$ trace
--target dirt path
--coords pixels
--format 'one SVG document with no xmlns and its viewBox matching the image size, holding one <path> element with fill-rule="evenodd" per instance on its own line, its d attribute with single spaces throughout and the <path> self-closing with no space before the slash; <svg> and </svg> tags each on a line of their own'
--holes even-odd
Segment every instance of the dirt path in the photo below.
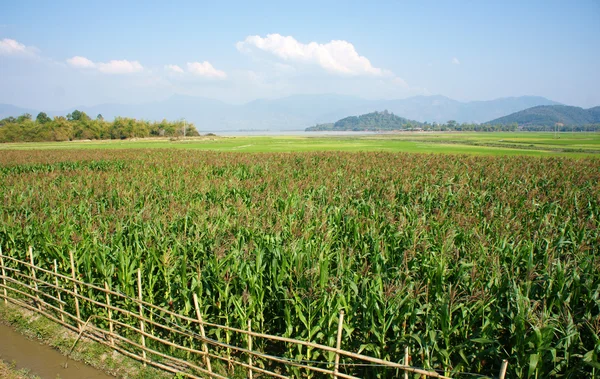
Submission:
<svg viewBox="0 0 600 379">
<path fill-rule="evenodd" d="M 71 360 L 50 347 L 29 339 L 4 324 L 0 323 L 0 358 L 6 362 L 11 363 L 15 363 L 17 369 L 24 368 L 30 370 L 30 373 L 38 376 L 43 379 L 53 379 L 57 378 L 66 379 L 104 379 L 115 378 L 105 373 L 83 363 Z"/>
</svg>

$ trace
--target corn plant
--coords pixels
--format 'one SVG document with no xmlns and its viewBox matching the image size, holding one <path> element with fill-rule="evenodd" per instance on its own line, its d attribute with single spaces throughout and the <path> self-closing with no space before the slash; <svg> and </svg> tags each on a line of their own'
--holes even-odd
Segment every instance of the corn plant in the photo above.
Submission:
<svg viewBox="0 0 600 379">
<path fill-rule="evenodd" d="M 405 347 L 409 347 L 413 365 L 441 370 L 454 377 L 466 372 L 496 376 L 502 359 L 509 359 L 509 377 L 597 377 L 600 369 L 600 161 L 593 158 L 488 157 L 378 153 L 286 153 L 244 154 L 171 150 L 5 151 L 0 157 L 0 246 L 4 253 L 26 260 L 27 246 L 33 246 L 36 262 L 48 268 L 56 263 L 59 272 L 70 275 L 69 251 L 74 251 L 78 278 L 101 286 L 105 283 L 130 297 L 137 297 L 137 269 L 143 268 L 143 299 L 194 318 L 193 294 L 197 294 L 204 320 L 245 329 L 250 319 L 253 330 L 334 346 L 340 310 L 346 311 L 342 348 L 397 362 L 402 361 Z M 270 344 L 257 339 L 254 346 L 265 352 L 293 359 L 331 361 L 333 357 L 318 350 L 282 344 Z M 392 377 L 397 371 L 373 367 L 351 366 L 345 371 L 366 377 Z M 210 329 L 207 334 L 224 342 L 245 346 L 244 336 Z M 197 348 L 199 342 L 150 328 L 153 332 Z M 81 312 L 87 317 L 98 310 L 84 303 Z M 290 376 L 311 376 L 304 370 L 288 369 Z M 85 295 L 103 301 L 103 294 L 91 290 Z M 137 312 L 135 304 L 122 304 L 115 298 L 115 304 Z M 124 317 L 118 320 L 133 324 L 137 321 Z M 72 309 L 74 305 L 68 298 L 65 307 Z M 237 355 L 225 348 L 221 354 Z"/>
</svg>

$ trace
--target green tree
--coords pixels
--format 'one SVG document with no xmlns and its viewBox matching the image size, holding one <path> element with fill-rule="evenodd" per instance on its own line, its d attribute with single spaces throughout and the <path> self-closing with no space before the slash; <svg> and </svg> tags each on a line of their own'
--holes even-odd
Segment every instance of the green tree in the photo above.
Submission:
<svg viewBox="0 0 600 379">
<path fill-rule="evenodd" d="M 32 120 L 32 115 L 28 113 L 25 113 L 17 118 L 16 122 L 19 123 L 25 123 L 23 122 L 28 121 Z"/>
<path fill-rule="evenodd" d="M 53 120 L 44 112 L 39 112 L 36 118 L 37 123 L 44 124 Z"/>
<path fill-rule="evenodd" d="M 85 121 L 90 120 L 90 117 L 84 112 L 77 110 L 75 110 L 71 113 L 67 114 L 67 119 L 70 121 Z"/>
<path fill-rule="evenodd" d="M 7 124 L 16 123 L 17 121 L 18 120 L 14 117 L 10 116 L 1 120 L 0 121 L 0 126 L 6 125 Z"/>
</svg>

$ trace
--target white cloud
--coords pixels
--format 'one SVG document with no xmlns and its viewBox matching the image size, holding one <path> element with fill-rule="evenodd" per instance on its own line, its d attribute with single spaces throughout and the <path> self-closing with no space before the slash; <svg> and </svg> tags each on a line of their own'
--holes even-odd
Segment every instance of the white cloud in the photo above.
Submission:
<svg viewBox="0 0 600 379">
<path fill-rule="evenodd" d="M 165 65 L 165 69 L 168 71 L 175 73 L 180 73 L 178 74 L 184 73 L 184 70 L 180 67 L 177 65 Z"/>
<path fill-rule="evenodd" d="M 249 36 L 243 41 L 237 42 L 236 46 L 239 51 L 249 53 L 256 49 L 266 52 L 288 62 L 297 62 L 302 63 L 315 64 L 328 71 L 337 74 L 355 76 L 363 75 L 372 76 L 382 76 L 393 75 L 388 71 L 374 67 L 367 58 L 358 54 L 353 44 L 343 40 L 333 40 L 324 44 L 320 44 L 316 42 L 311 42 L 307 44 L 299 42 L 293 36 L 282 36 L 278 34 L 268 34 L 265 38 L 258 36 Z"/>
<path fill-rule="evenodd" d="M 202 76 L 208 78 L 221 79 L 225 79 L 228 75 L 223 71 L 219 70 L 213 67 L 207 60 L 203 62 L 187 62 L 187 68 L 188 72 L 198 76 Z"/>
<path fill-rule="evenodd" d="M 34 55 L 37 53 L 37 49 L 33 47 L 27 46 L 15 40 L 7 38 L 3 38 L 5 39 L 0 40 L 0 55 Z"/>
<path fill-rule="evenodd" d="M 67 62 L 70 66 L 78 68 L 95 68 L 96 64 L 90 60 L 84 57 L 79 56 L 75 56 L 67 60 Z"/>
<path fill-rule="evenodd" d="M 143 66 L 138 61 L 118 60 L 112 60 L 108 62 L 99 62 L 95 63 L 87 58 L 80 56 L 75 56 L 65 61 L 71 66 L 76 68 L 95 69 L 103 73 L 110 74 L 127 74 L 140 72 L 144 70 Z"/>
<path fill-rule="evenodd" d="M 97 65 L 100 72 L 111 74 L 126 74 L 140 72 L 144 69 L 142 65 L 137 61 L 119 60 L 112 60 L 106 63 L 98 63 Z"/>
<path fill-rule="evenodd" d="M 26 47 L 22 44 L 16 41 L 16 40 L 6 38 L 1 40 L 0 41 L 0 53 L 3 54 L 7 55 L 23 53 L 26 51 Z"/>
<path fill-rule="evenodd" d="M 460 64 L 460 62 L 458 58 L 454 57 L 453 56 L 452 62 L 453 64 L 458 65 Z"/>
</svg>

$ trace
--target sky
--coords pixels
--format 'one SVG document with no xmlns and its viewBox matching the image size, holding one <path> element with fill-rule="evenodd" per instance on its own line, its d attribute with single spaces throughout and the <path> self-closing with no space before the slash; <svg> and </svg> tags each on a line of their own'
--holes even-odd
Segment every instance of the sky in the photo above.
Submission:
<svg viewBox="0 0 600 379">
<path fill-rule="evenodd" d="M 276 98 L 299 94 L 337 93 L 371 99 L 393 99 L 421 95 L 443 95 L 460 101 L 489 100 L 503 97 L 528 95 L 543 96 L 558 102 L 587 108 L 600 105 L 600 0 L 564 1 L 426 1 L 211 1 L 60 1 L 0 0 L 0 102 L 28 108 L 54 110 L 108 103 L 140 103 L 160 101 L 176 94 L 206 97 L 233 103 L 241 103 L 260 98 Z"/>
</svg>

